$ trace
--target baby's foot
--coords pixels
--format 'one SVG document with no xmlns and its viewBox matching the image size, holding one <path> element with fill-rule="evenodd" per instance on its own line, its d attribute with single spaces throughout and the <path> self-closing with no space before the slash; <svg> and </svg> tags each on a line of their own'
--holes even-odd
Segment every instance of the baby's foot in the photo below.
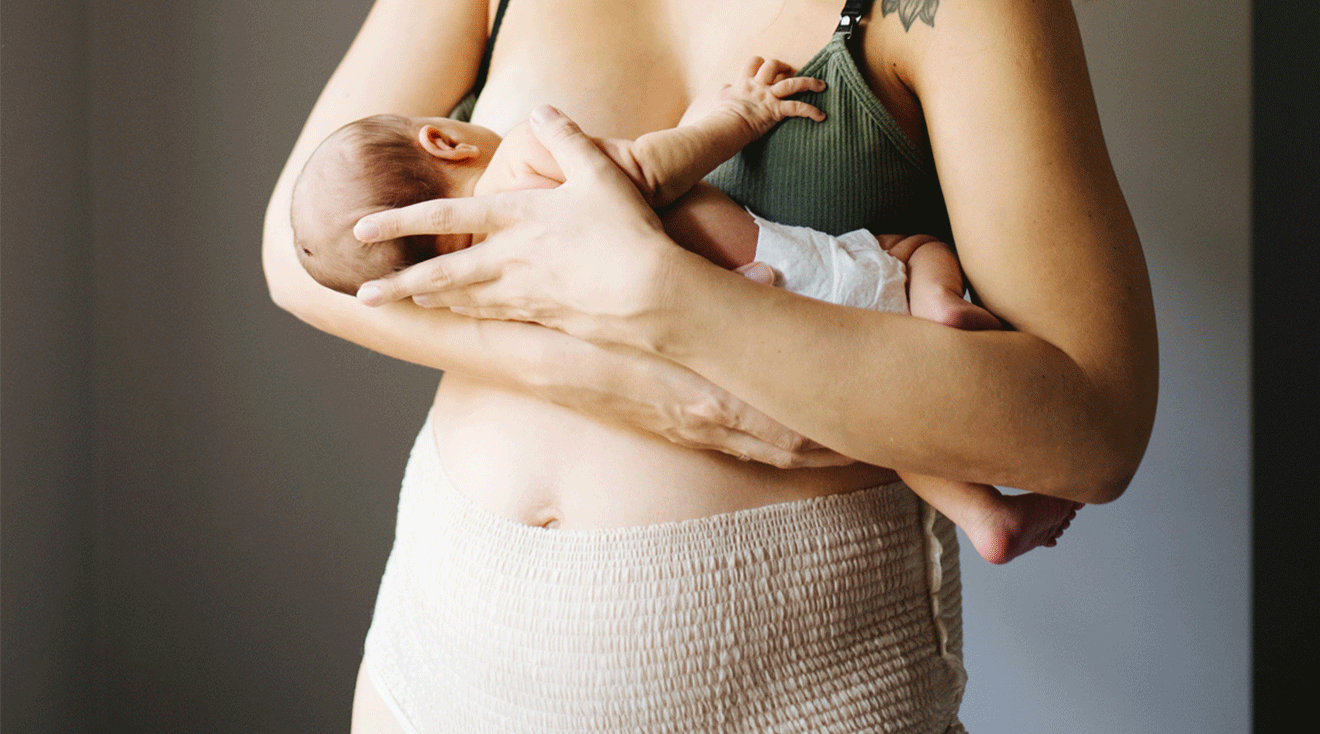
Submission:
<svg viewBox="0 0 1320 734">
<path fill-rule="evenodd" d="M 1004 495 L 993 503 L 974 526 L 963 526 L 979 554 L 986 560 L 995 564 L 1003 564 L 1038 546 L 1053 547 L 1083 504 L 1072 501 L 1031 493 L 1030 494 Z"/>
</svg>

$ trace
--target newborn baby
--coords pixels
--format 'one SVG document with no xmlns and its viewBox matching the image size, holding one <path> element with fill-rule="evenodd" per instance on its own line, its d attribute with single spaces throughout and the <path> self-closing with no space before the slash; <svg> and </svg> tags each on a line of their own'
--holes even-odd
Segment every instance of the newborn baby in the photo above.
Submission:
<svg viewBox="0 0 1320 734">
<path fill-rule="evenodd" d="M 560 169 L 523 123 L 502 139 L 487 128 L 448 119 L 378 115 L 354 122 L 335 132 L 313 153 L 295 186 L 291 216 L 298 256 L 309 273 L 323 285 L 352 295 L 363 282 L 473 243 L 469 236 L 418 236 L 373 243 L 361 243 L 351 234 L 352 223 L 370 212 L 442 197 L 470 196 L 514 189 L 556 186 L 564 180 Z M 781 284 L 799 293 L 849 305 L 907 312 L 907 285 L 895 279 L 904 271 L 865 230 L 836 238 L 803 229 L 773 225 L 747 212 L 712 187 L 705 185 L 664 213 L 666 228 L 681 245 L 725 267 L 738 268 L 759 260 L 772 268 L 753 268 L 751 276 L 769 282 L 775 269 Z M 597 140 L 598 144 L 637 185 L 652 207 L 664 207 L 695 187 L 704 175 L 786 117 L 824 118 L 816 107 L 784 97 L 824 86 L 819 80 L 790 76 L 791 69 L 780 62 L 754 59 L 737 81 L 721 90 L 711 110 L 691 124 L 644 135 L 635 141 Z M 961 275 L 952 253 L 944 243 L 933 242 L 898 252 L 911 268 L 911 298 L 928 306 L 922 312 L 958 326 L 999 327 L 991 315 L 963 301 Z"/>
<path fill-rule="evenodd" d="M 713 100 L 698 101 L 686 116 L 697 121 L 644 135 L 633 141 L 600 139 L 594 142 L 628 175 L 651 206 L 661 208 L 666 230 L 679 244 L 717 264 L 804 295 L 845 305 L 902 313 L 915 315 L 960 328 L 989 329 L 1001 327 L 992 314 L 964 300 L 961 271 L 950 247 L 929 237 L 885 238 L 893 243 L 888 253 L 874 235 L 862 229 L 836 237 L 812 230 L 769 222 L 753 215 L 700 179 L 787 117 L 825 119 L 819 108 L 786 98 L 803 91 L 822 91 L 823 81 L 795 76 L 783 62 L 754 58 L 735 82 L 724 87 Z M 555 187 L 564 182 L 563 172 L 524 122 L 503 138 L 487 128 L 446 118 L 377 115 L 346 125 L 330 135 L 310 157 L 293 190 L 291 218 L 298 258 L 320 284 L 351 295 L 364 283 L 430 258 L 473 245 L 472 235 L 424 235 L 363 244 L 351 232 L 358 219 L 373 212 L 442 197 L 470 196 L 519 189 Z M 1039 545 L 1053 545 L 1079 505 L 1039 495 L 1002 496 L 995 488 L 928 477 L 903 476 L 911 488 L 965 530 L 983 557 L 1000 563 Z"/>
</svg>

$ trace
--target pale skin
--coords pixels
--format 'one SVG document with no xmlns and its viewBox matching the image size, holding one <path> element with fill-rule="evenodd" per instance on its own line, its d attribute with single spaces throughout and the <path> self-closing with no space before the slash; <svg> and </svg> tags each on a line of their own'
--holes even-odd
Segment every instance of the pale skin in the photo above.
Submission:
<svg viewBox="0 0 1320 734">
<path fill-rule="evenodd" d="M 558 206 L 495 232 L 482 247 L 442 257 L 436 263 L 473 253 L 526 263 L 524 275 L 456 291 L 478 308 L 481 291 L 565 331 L 396 303 L 375 310 L 314 284 L 294 258 L 287 218 L 291 181 L 317 142 L 347 121 L 382 112 L 418 115 L 453 106 L 473 80 L 492 11 L 485 3 L 380 0 L 316 105 L 271 199 L 263 258 L 275 301 L 320 328 L 389 355 L 448 370 L 434 406 L 440 455 L 456 485 L 486 509 L 531 524 L 595 527 L 690 517 L 878 485 L 902 471 L 1019 488 L 1078 502 L 1106 502 L 1122 494 L 1141 459 L 1153 419 L 1157 381 L 1154 317 L 1140 245 L 1106 153 L 1068 0 L 969 0 L 940 3 L 933 26 L 883 15 L 877 3 L 861 32 L 859 62 L 873 89 L 910 137 L 933 148 L 964 270 L 985 305 L 1014 328 L 1007 331 L 959 331 L 911 317 L 844 309 L 761 286 L 678 249 L 637 210 L 585 220 L 569 214 L 600 204 L 586 184 L 530 193 L 560 197 Z M 675 125 L 692 99 L 719 86 L 756 52 L 799 67 L 826 42 L 837 18 L 838 2 L 759 0 L 645 0 L 624 4 L 599 0 L 519 0 L 510 6 L 475 122 L 508 131 L 547 101 L 596 133 L 625 139 Z M 486 214 L 441 208 L 376 220 L 382 230 L 491 229 L 498 206 L 468 198 Z M 592 247 L 631 248 L 605 262 L 542 237 L 540 255 L 516 244 L 557 231 Z M 389 284 L 387 297 L 402 297 L 435 278 L 412 271 Z M 373 700 L 365 694 L 354 730 L 366 732 Z M 833 450 L 813 450 L 804 435 Z"/>
</svg>

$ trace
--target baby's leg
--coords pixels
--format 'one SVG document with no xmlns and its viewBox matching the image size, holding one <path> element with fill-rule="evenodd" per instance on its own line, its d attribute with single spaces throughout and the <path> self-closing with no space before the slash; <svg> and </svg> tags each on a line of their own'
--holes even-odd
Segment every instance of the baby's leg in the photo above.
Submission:
<svg viewBox="0 0 1320 734">
<path fill-rule="evenodd" d="M 990 563 L 1003 564 L 1037 546 L 1053 547 L 1083 504 L 1038 494 L 1005 495 L 989 485 L 965 483 L 935 477 L 902 473 L 901 477 L 916 494 L 964 530 L 979 554 Z"/>
<path fill-rule="evenodd" d="M 727 269 L 734 269 L 750 264 L 756 253 L 759 229 L 751 214 L 713 186 L 702 182 L 673 204 L 659 211 L 665 231 L 681 246 Z"/>
<path fill-rule="evenodd" d="M 951 248 L 945 243 L 933 240 L 918 246 L 909 253 L 895 252 L 903 247 L 902 243 L 889 252 L 907 262 L 909 277 L 908 288 L 909 308 L 912 315 L 964 330 L 993 330 L 1002 328 L 998 320 L 989 312 L 967 301 L 962 297 L 963 287 L 961 268 Z"/>
</svg>

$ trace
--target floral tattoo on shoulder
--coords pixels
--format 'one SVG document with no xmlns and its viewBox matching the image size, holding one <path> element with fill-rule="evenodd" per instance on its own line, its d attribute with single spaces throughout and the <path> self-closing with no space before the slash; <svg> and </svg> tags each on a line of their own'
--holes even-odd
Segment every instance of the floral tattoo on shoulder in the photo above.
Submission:
<svg viewBox="0 0 1320 734">
<path fill-rule="evenodd" d="M 915 20 L 920 19 L 933 28 L 935 14 L 939 4 L 939 0 L 882 0 L 881 9 L 883 17 L 896 12 L 903 23 L 906 31 L 910 29 Z"/>
</svg>

